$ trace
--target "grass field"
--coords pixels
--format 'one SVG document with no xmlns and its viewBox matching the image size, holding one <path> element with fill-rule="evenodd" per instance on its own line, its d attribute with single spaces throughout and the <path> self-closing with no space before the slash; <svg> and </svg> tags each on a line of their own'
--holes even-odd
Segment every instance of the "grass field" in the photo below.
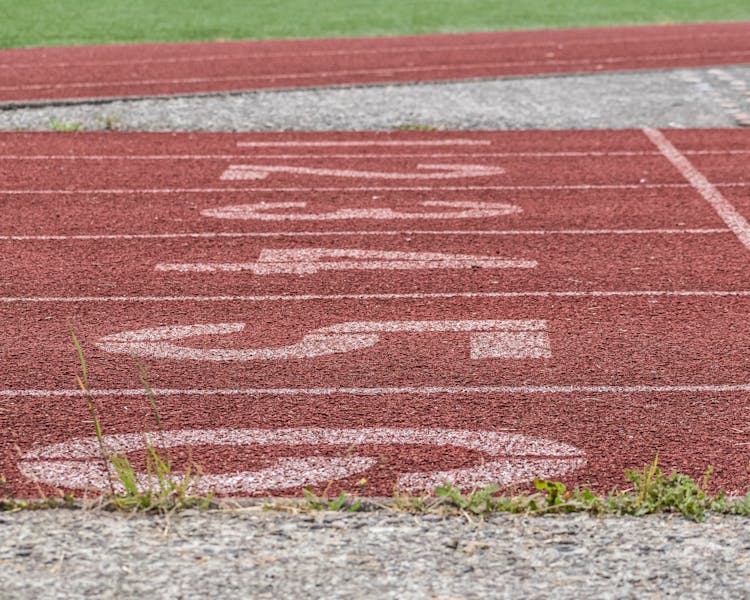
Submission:
<svg viewBox="0 0 750 600">
<path fill-rule="evenodd" d="M 0 0 L 0 48 L 35 46 L 144 42 L 358 36 L 596 26 L 631 24 L 750 20 L 750 2 L 746 0 L 725 0 L 715 3 L 698 0 L 586 0 L 528 0 L 524 2 L 503 0 L 332 0 L 157 0 Z"/>
</svg>

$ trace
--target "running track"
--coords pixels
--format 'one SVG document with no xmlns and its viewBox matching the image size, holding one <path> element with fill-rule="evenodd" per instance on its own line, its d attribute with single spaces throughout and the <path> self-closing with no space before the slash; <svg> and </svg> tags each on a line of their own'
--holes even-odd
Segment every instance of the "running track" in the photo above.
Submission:
<svg viewBox="0 0 750 600">
<path fill-rule="evenodd" d="M 442 80 L 565 73 L 688 67 L 750 63 L 750 22 L 484 33 L 345 39 L 324 39 L 68 47 L 0 50 L 0 103 L 21 103 L 34 101 L 202 93 L 258 89 Z"/>
<path fill-rule="evenodd" d="M 76 357 L 67 330 L 72 326 L 85 346 L 91 379 L 110 445 L 137 458 L 143 432 L 154 428 L 131 353 L 148 365 L 166 429 L 163 440 L 176 460 L 191 454 L 207 473 L 203 483 L 229 495 L 298 494 L 302 486 L 354 491 L 366 476 L 366 494 L 389 495 L 395 486 L 416 491 L 449 477 L 468 487 L 494 479 L 522 485 L 536 475 L 604 489 L 623 482 L 624 469 L 645 464 L 658 451 L 662 464 L 699 476 L 708 465 L 716 467 L 715 485 L 744 490 L 749 486 L 748 451 L 750 424 L 750 131 L 643 131 L 604 132 L 261 134 L 0 134 L 0 379 L 0 471 L 19 495 L 102 483 L 86 404 L 75 388 Z"/>
</svg>

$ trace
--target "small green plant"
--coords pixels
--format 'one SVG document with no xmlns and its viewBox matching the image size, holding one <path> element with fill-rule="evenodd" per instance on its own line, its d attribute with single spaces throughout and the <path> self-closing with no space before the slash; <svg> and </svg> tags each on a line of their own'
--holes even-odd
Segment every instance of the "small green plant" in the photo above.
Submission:
<svg viewBox="0 0 750 600">
<path fill-rule="evenodd" d="M 413 124 L 402 124 L 395 127 L 394 129 L 398 131 L 436 131 L 439 129 L 434 126 L 426 124 L 420 124 L 417 123 Z"/>
<path fill-rule="evenodd" d="M 312 510 L 321 511 L 357 512 L 361 507 L 361 499 L 357 498 L 353 500 L 343 491 L 336 498 L 330 498 L 326 496 L 327 491 L 321 496 L 316 495 L 308 486 L 303 491 L 307 508 Z"/>
<path fill-rule="evenodd" d="M 102 114 L 97 116 L 97 121 L 101 129 L 108 131 L 118 131 L 123 128 L 122 119 L 118 115 Z"/>
<path fill-rule="evenodd" d="M 67 122 L 60 119 L 54 118 L 50 118 L 50 129 L 55 131 L 62 132 L 72 132 L 79 131 L 83 130 L 83 124 L 76 122 Z"/>
<path fill-rule="evenodd" d="M 88 383 L 88 370 L 82 347 L 72 329 L 71 335 L 78 357 L 81 373 L 76 379 L 79 387 L 83 393 L 93 422 L 96 437 L 98 441 L 102 466 L 106 475 L 108 488 L 101 500 L 100 505 L 114 510 L 166 513 L 189 508 L 205 509 L 212 506 L 213 494 L 197 495 L 191 492 L 197 487 L 201 469 L 188 465 L 185 473 L 179 476 L 173 473 L 171 460 L 157 451 L 149 436 L 144 435 L 144 446 L 146 457 L 146 470 L 145 483 L 126 456 L 112 451 L 105 444 L 101 423 L 92 392 Z M 163 433 L 160 414 L 154 393 L 148 381 L 144 368 L 138 363 L 139 372 L 159 433 Z"/>
</svg>

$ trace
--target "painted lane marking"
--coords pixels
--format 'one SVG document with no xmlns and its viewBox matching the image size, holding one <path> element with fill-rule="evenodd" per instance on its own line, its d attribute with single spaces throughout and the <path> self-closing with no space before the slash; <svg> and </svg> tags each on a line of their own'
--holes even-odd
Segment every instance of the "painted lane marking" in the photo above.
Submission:
<svg viewBox="0 0 750 600">
<path fill-rule="evenodd" d="M 342 208 L 333 212 L 321 213 L 310 213 L 268 212 L 296 208 L 305 208 L 308 202 L 263 202 L 251 204 L 233 205 L 200 211 L 201 216 L 223 219 L 277 221 L 329 221 L 358 219 L 387 220 L 421 219 L 426 220 L 455 219 L 488 218 L 523 213 L 520 207 L 505 203 L 466 201 L 418 201 L 417 206 L 462 209 L 457 211 L 421 212 L 399 212 L 389 208 Z"/>
<path fill-rule="evenodd" d="M 296 275 L 307 275 L 325 271 L 358 270 L 418 270 L 441 269 L 471 269 L 480 268 L 501 269 L 518 268 L 527 269 L 537 267 L 537 262 L 533 260 L 508 259 L 495 257 L 426 252 L 413 252 L 347 249 L 326 249 L 305 248 L 301 249 L 262 249 L 257 262 L 233 263 L 158 263 L 155 267 L 155 271 L 198 272 L 203 273 L 226 272 L 250 272 L 256 275 L 287 274 Z M 325 258 L 340 260 L 321 260 Z"/>
<path fill-rule="evenodd" d="M 635 190 L 658 189 L 685 189 L 693 187 L 687 183 L 638 183 L 636 184 L 582 184 L 560 185 L 503 185 L 481 186 L 391 186 L 289 187 L 247 187 L 237 188 L 233 187 L 215 188 L 112 188 L 72 189 L 42 189 L 38 190 L 22 189 L 1 189 L 0 195 L 65 195 L 136 194 L 205 194 L 212 193 L 283 192 L 293 193 L 306 192 L 379 191 L 433 191 L 438 190 L 463 192 L 470 191 L 509 191 L 520 190 L 543 191 L 578 190 Z M 750 186 L 750 181 L 714 183 L 715 187 L 741 188 Z"/>
<path fill-rule="evenodd" d="M 613 298 L 624 297 L 671 298 L 692 297 L 703 298 L 750 297 L 750 290 L 619 290 L 563 291 L 540 290 L 535 291 L 501 292 L 445 292 L 423 293 L 351 294 L 308 294 L 286 295 L 282 294 L 256 295 L 222 295 L 210 296 L 194 295 L 172 296 L 107 296 L 33 297 L 0 297 L 0 303 L 109 303 L 182 302 L 282 302 L 353 300 L 449 299 L 454 298 L 476 299 L 485 298 L 505 299 L 522 298 Z"/>
<path fill-rule="evenodd" d="M 258 75 L 237 75 L 214 77 L 195 77 L 164 79 L 135 79 L 112 81 L 57 82 L 51 83 L 0 86 L 0 91 L 43 90 L 52 89 L 84 89 L 140 85 L 200 84 L 218 82 L 239 82 L 292 80 L 324 78 L 338 78 L 344 76 L 383 76 L 387 77 L 403 73 L 424 73 L 470 71 L 484 68 L 497 69 L 505 67 L 524 67 L 615 64 L 633 62 L 633 56 L 618 56 L 593 59 L 588 58 L 568 59 L 554 59 L 527 61 L 463 63 L 454 65 L 443 64 L 359 69 L 343 69 L 336 71 L 313 71 L 297 73 L 278 73 Z M 710 51 L 699 53 L 680 53 L 637 57 L 639 61 L 656 61 L 686 59 L 702 59 L 716 57 L 721 59 L 750 57 L 750 50 L 738 51 Z"/>
<path fill-rule="evenodd" d="M 709 204 L 719 217 L 736 236 L 745 247 L 750 251 L 750 224 L 707 178 L 658 130 L 646 128 L 642 130 L 668 161 L 677 169 L 690 184 Z"/>
<path fill-rule="evenodd" d="M 252 232 L 150 233 L 46 235 L 0 235 L 0 241 L 72 241 L 158 239 L 194 239 L 318 237 L 365 236 L 412 236 L 416 235 L 443 236 L 513 236 L 596 235 L 698 235 L 731 234 L 732 230 L 717 228 L 686 228 L 684 229 L 604 229 L 528 230 L 380 230 L 334 231 L 268 231 Z"/>
<path fill-rule="evenodd" d="M 627 37 L 602 40 L 550 41 L 512 43 L 474 43 L 455 45 L 417 45 L 371 48 L 348 48 L 344 50 L 313 50 L 277 52 L 258 52 L 234 54 L 214 54 L 195 56 L 186 56 L 142 59 L 63 62 L 46 62 L 44 66 L 57 68 L 73 66 L 78 69 L 82 66 L 114 66 L 121 65 L 175 63 L 235 60 L 241 61 L 250 58 L 263 59 L 289 57 L 375 55 L 433 52 L 458 52 L 468 50 L 493 50 L 527 48 L 559 48 L 563 47 L 574 48 L 579 46 L 606 45 L 634 42 L 638 43 L 649 42 L 684 41 L 684 33 L 682 36 L 636 37 Z M 748 34 L 742 33 L 723 32 L 719 34 L 709 34 L 691 35 L 691 39 L 724 39 L 739 38 L 745 40 Z M 39 69 L 39 63 L 0 63 L 0 68 L 9 69 L 28 68 Z"/>
<path fill-rule="evenodd" d="M 269 165 L 230 165 L 219 178 L 222 180 L 259 180 L 267 178 L 271 173 L 283 173 L 329 177 L 377 179 L 449 179 L 471 177 L 488 177 L 503 174 L 505 169 L 495 166 L 463 164 L 439 164 L 417 164 L 416 169 L 430 170 L 435 172 L 429 173 L 408 173 L 363 171 L 343 169 L 328 169 L 297 166 Z"/>
<path fill-rule="evenodd" d="M 288 388 L 238 388 L 234 389 L 220 388 L 154 388 L 154 393 L 158 396 L 182 397 L 186 396 L 209 397 L 219 396 L 262 397 L 274 396 L 295 397 L 307 397 L 347 395 L 358 396 L 416 395 L 423 396 L 443 395 L 528 394 L 629 394 L 718 393 L 750 392 L 750 383 L 730 384 L 620 385 L 527 385 L 431 386 L 350 387 Z M 70 398 L 83 397 L 84 393 L 79 389 L 16 389 L 12 390 L 0 390 L 0 398 Z M 117 397 L 143 397 L 143 388 L 96 389 L 91 391 L 95 396 Z"/>
<path fill-rule="evenodd" d="M 219 362 L 236 361 L 305 359 L 355 351 L 373 346 L 380 341 L 380 333 L 470 332 L 470 359 L 506 358 L 511 359 L 538 359 L 551 357 L 550 341 L 546 329 L 546 320 L 483 320 L 447 321 L 413 321 L 347 322 L 317 329 L 305 335 L 299 343 L 275 348 L 243 349 L 204 349 L 177 345 L 170 342 L 190 337 L 208 335 L 223 335 L 241 332 L 245 327 L 245 323 L 201 324 L 150 328 L 107 335 L 96 342 L 97 347 L 107 352 L 130 354 L 142 357 L 179 360 L 215 361 Z"/>
<path fill-rule="evenodd" d="M 390 147 L 395 146 L 440 146 L 463 145 L 467 146 L 478 145 L 487 146 L 492 144 L 492 140 L 484 140 L 459 138 L 451 139 L 419 140 L 325 140 L 307 141 L 303 140 L 291 141 L 240 141 L 235 144 L 239 147 L 343 147 L 376 146 Z"/>
<path fill-rule="evenodd" d="M 288 446 L 342 446 L 348 451 L 361 445 L 416 445 L 431 448 L 433 452 L 452 447 L 478 452 L 488 458 L 471 467 L 436 471 L 401 473 L 396 487 L 405 491 L 428 491 L 446 482 L 462 488 L 477 488 L 493 483 L 506 485 L 522 483 L 537 478 L 559 477 L 585 465 L 584 453 L 572 445 L 547 439 L 503 432 L 436 429 L 363 428 L 358 429 L 287 428 L 283 429 L 232 429 L 167 431 L 155 434 L 145 432 L 105 435 L 102 439 L 104 446 L 113 453 L 124 454 L 142 449 L 145 442 L 160 449 L 214 445 L 227 447 L 283 445 Z M 313 457 L 306 458 L 280 458 L 272 467 L 257 471 L 241 471 L 219 474 L 203 473 L 197 484 L 190 490 L 194 493 L 252 494 L 267 490 L 299 488 L 304 485 L 322 484 L 368 470 L 379 462 L 375 457 L 352 456 L 343 458 Z M 80 438 L 30 451 L 22 456 L 17 468 L 31 481 L 71 489 L 105 489 L 109 479 L 101 463 L 99 441 L 95 438 Z M 138 485 L 146 487 L 153 482 L 141 472 Z"/>
<path fill-rule="evenodd" d="M 519 157 L 532 158 L 551 158 L 560 157 L 564 158 L 611 157 L 643 157 L 662 156 L 659 151 L 559 151 L 537 152 L 477 152 L 411 153 L 407 152 L 374 154 L 366 147 L 363 153 L 325 153 L 324 158 L 457 158 L 480 157 L 507 158 Z M 0 160 L 29 160 L 33 161 L 54 160 L 90 160 L 94 161 L 109 160 L 135 161 L 140 160 L 227 160 L 251 158 L 276 159 L 311 159 L 310 153 L 298 154 L 244 154 L 154 154 L 150 155 L 116 154 L 58 154 L 52 155 L 42 154 L 24 155 L 16 154 L 0 155 Z M 691 155 L 743 155 L 750 154 L 750 149 L 725 149 L 686 150 L 682 154 Z"/>
</svg>

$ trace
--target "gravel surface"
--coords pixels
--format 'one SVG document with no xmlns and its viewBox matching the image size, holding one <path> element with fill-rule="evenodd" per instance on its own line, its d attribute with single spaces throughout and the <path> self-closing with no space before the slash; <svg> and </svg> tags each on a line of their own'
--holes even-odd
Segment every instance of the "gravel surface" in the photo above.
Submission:
<svg viewBox="0 0 750 600">
<path fill-rule="evenodd" d="M 323 513 L 294 515 L 256 510 L 208 513 L 189 511 L 166 519 L 69 510 L 0 514 L 0 597 L 17 599 L 48 598 L 299 598 L 511 598 L 534 597 L 578 598 L 742 598 L 750 593 L 750 520 L 738 518 L 713 518 L 698 524 L 677 517 L 615 518 L 599 519 L 583 515 L 539 517 L 496 515 L 484 522 L 471 523 L 461 517 L 417 516 L 383 510 L 367 513 Z"/>
<path fill-rule="evenodd" d="M 408 126 L 428 126 L 443 129 L 543 129 L 673 127 L 730 127 L 750 124 L 750 70 L 750 66 L 717 68 L 453 82 L 426 84 L 328 88 L 288 91 L 269 91 L 239 94 L 115 101 L 102 103 L 0 110 L 0 129 L 52 129 L 52 123 L 77 124 L 86 129 L 242 131 L 291 130 L 385 130 Z"/>
</svg>

